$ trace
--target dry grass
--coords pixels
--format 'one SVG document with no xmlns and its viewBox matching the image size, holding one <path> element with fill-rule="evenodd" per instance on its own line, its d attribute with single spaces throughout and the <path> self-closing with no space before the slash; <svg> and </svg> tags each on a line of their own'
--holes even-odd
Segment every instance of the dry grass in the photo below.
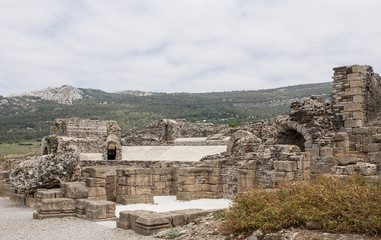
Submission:
<svg viewBox="0 0 381 240">
<path fill-rule="evenodd" d="M 324 176 L 320 176 L 312 180 L 291 185 L 280 186 L 277 191 L 270 192 L 262 189 L 254 189 L 238 196 L 234 200 L 231 210 L 227 212 L 225 222 L 221 230 L 226 234 L 234 234 L 244 232 L 252 232 L 253 230 L 260 229 L 265 232 L 272 232 L 291 227 L 311 227 L 319 228 L 324 231 L 339 233 L 362 233 L 373 236 L 376 235 L 381 235 L 381 189 L 380 182 L 369 182 L 363 177 L 359 176 L 355 176 L 344 179 Z"/>
</svg>

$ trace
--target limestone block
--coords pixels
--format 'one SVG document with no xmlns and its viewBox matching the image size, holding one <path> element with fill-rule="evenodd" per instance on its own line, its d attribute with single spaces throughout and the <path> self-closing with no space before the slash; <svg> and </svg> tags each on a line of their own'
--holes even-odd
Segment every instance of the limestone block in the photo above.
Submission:
<svg viewBox="0 0 381 240">
<path fill-rule="evenodd" d="M 191 184 L 195 184 L 195 176 L 193 175 L 191 176 L 186 176 L 188 177 L 180 176 L 178 178 L 178 182 L 181 186 L 181 184 L 185 184 L 189 185 Z"/>
<path fill-rule="evenodd" d="M 117 226 L 117 228 L 121 228 L 126 230 L 131 229 L 130 215 L 130 211 L 122 211 L 120 212 L 119 213 L 119 218 L 116 224 Z"/>
<path fill-rule="evenodd" d="M 149 217 L 141 216 L 136 220 L 135 227 L 135 232 L 142 235 L 148 236 L 159 231 L 164 228 L 169 228 L 170 224 L 167 218 L 158 213 L 152 213 Z"/>
<path fill-rule="evenodd" d="M 166 187 L 166 182 L 155 182 L 154 186 L 156 190 L 157 189 L 165 189 Z"/>
<path fill-rule="evenodd" d="M 0 180 L 0 197 L 7 197 L 9 196 L 11 192 L 11 188 L 10 187 L 6 181 L 7 180 Z"/>
<path fill-rule="evenodd" d="M 377 165 L 375 164 L 360 162 L 359 161 L 356 165 L 356 166 L 359 170 L 360 173 L 365 176 L 376 175 L 377 173 Z"/>
<path fill-rule="evenodd" d="M 173 227 L 182 226 L 186 224 L 186 220 L 184 215 L 182 214 L 171 212 L 162 212 L 164 213 L 160 213 L 167 218 L 171 226 L 169 227 Z"/>
<path fill-rule="evenodd" d="M 286 182 L 294 180 L 295 177 L 294 172 L 276 172 L 275 175 L 276 181 L 279 182 Z"/>
<path fill-rule="evenodd" d="M 297 162 L 293 161 L 274 161 L 274 167 L 275 171 L 279 171 L 292 172 L 297 170 Z"/>
<path fill-rule="evenodd" d="M 335 159 L 337 159 L 337 164 L 343 166 L 351 164 L 354 164 L 358 162 L 358 157 L 353 155 L 345 155 L 343 156 L 339 156 Z"/>
<path fill-rule="evenodd" d="M 369 157 L 371 163 L 375 163 L 377 164 L 381 163 L 381 153 L 377 152 L 370 152 L 372 153 L 368 153 L 368 157 Z"/>
<path fill-rule="evenodd" d="M 310 153 L 311 158 L 312 157 L 317 156 L 319 156 L 320 153 L 319 148 L 306 148 L 306 150 L 305 148 L 306 152 Z"/>
<path fill-rule="evenodd" d="M 344 112 L 350 112 L 359 111 L 363 110 L 363 107 L 361 103 L 348 103 L 344 104 Z M 361 88 L 360 90 L 362 91 Z"/>
<path fill-rule="evenodd" d="M 361 120 L 365 120 L 365 113 L 361 111 L 356 111 L 358 112 L 353 112 L 353 119 Z"/>
<path fill-rule="evenodd" d="M 21 194 L 11 193 L 9 196 L 10 200 L 11 200 L 17 204 L 21 205 L 25 205 L 25 198 L 26 198 L 25 194 Z"/>
<path fill-rule="evenodd" d="M 116 175 L 107 175 L 106 178 L 106 184 L 115 183 L 116 183 Z"/>
<path fill-rule="evenodd" d="M 135 187 L 134 189 L 134 193 L 131 192 L 131 187 L 125 186 L 117 186 L 116 189 L 116 194 L 119 195 L 126 195 L 135 194 Z"/>
<path fill-rule="evenodd" d="M 349 119 L 350 120 L 345 120 L 344 123 L 344 127 L 347 128 L 351 128 L 351 127 L 355 128 L 362 127 L 363 125 L 363 121 L 358 119 L 353 120 Z"/>
<path fill-rule="evenodd" d="M 89 173 L 90 177 L 97 178 L 101 178 L 105 179 L 106 177 L 106 169 L 98 167 L 93 167 L 89 168 L 86 168 L 84 171 L 88 173 Z"/>
<path fill-rule="evenodd" d="M 86 179 L 86 186 L 91 188 L 94 187 L 105 187 L 106 183 L 106 179 L 100 178 L 92 178 L 90 177 Z"/>
<path fill-rule="evenodd" d="M 88 188 L 88 197 L 98 197 L 105 196 L 106 194 L 106 192 L 105 187 L 95 187 L 91 188 Z"/>
<path fill-rule="evenodd" d="M 365 145 L 362 150 L 364 150 L 362 151 L 366 153 L 373 152 L 377 152 L 381 151 L 381 143 L 372 143 Z"/>
<path fill-rule="evenodd" d="M 360 65 L 353 65 L 352 68 L 352 72 L 355 73 L 359 73 L 363 74 L 365 72 L 364 67 L 363 67 Z"/>
<path fill-rule="evenodd" d="M 381 143 L 381 134 L 376 134 L 372 136 L 372 142 L 375 143 Z"/>
<path fill-rule="evenodd" d="M 89 193 L 88 189 L 86 188 L 85 183 L 81 182 L 64 182 L 66 183 L 61 183 L 60 187 L 61 189 L 61 196 L 64 197 L 73 199 L 82 198 L 87 198 Z"/>
<path fill-rule="evenodd" d="M 127 205 L 128 204 L 145 203 L 154 203 L 153 195 L 151 194 L 146 194 L 144 195 L 127 195 L 117 196 L 117 202 L 123 204 Z"/>
<path fill-rule="evenodd" d="M 35 194 L 35 198 L 40 200 L 41 199 L 47 199 L 56 198 L 60 198 L 61 194 L 61 190 L 59 189 L 51 189 L 47 190 L 43 189 L 38 189 L 36 193 Z"/>
<path fill-rule="evenodd" d="M 365 88 L 365 84 L 361 81 L 352 81 L 348 84 L 350 84 L 350 88 L 361 88 L 361 89 Z"/>
<path fill-rule="evenodd" d="M 184 192 L 178 191 L 176 194 L 176 199 L 179 200 L 184 201 L 188 201 L 198 199 L 196 195 L 196 192 Z"/>
<path fill-rule="evenodd" d="M 192 185 L 183 185 L 182 187 L 183 191 L 188 192 L 198 192 L 203 190 L 203 189 L 202 185 L 204 184 L 196 184 Z"/>
<path fill-rule="evenodd" d="M 329 147 L 323 147 L 321 148 L 320 149 L 320 156 L 329 157 L 333 156 L 333 149 Z"/>
<path fill-rule="evenodd" d="M 43 199 L 37 204 L 37 208 L 38 212 L 43 213 L 68 213 L 75 212 L 76 205 L 76 201 L 72 199 L 64 198 L 56 198 L 52 199 Z"/>
<path fill-rule="evenodd" d="M 334 147 L 333 150 L 333 154 L 335 155 L 339 155 L 348 153 L 348 149 L 346 148 L 338 147 Z"/>
<path fill-rule="evenodd" d="M 138 195 L 151 194 L 151 186 L 136 186 L 136 194 Z"/>
<path fill-rule="evenodd" d="M 360 81 L 361 83 L 361 75 L 358 73 L 351 73 L 347 75 L 347 79 L 350 83 L 351 84 L 352 82 L 356 82 Z"/>
<path fill-rule="evenodd" d="M 110 218 L 114 218 L 115 214 L 116 204 L 112 202 L 108 201 L 87 201 L 85 204 L 86 213 L 86 217 L 94 221 L 95 220 Z"/>
</svg>

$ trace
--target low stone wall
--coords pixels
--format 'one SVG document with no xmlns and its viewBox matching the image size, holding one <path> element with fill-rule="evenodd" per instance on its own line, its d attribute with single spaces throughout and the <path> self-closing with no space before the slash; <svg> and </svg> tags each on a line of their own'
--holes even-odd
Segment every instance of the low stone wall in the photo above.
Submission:
<svg viewBox="0 0 381 240">
<path fill-rule="evenodd" d="M 117 227 L 127 230 L 130 229 L 134 231 L 139 234 L 148 236 L 153 234 L 165 228 L 170 228 L 174 227 L 181 226 L 194 222 L 197 218 L 205 216 L 209 214 L 215 214 L 223 210 L 220 209 L 216 210 L 187 209 L 185 210 L 179 210 L 167 212 L 162 212 L 160 213 L 142 210 L 130 211 L 124 211 L 120 212 L 120 216 L 117 222 Z"/>
</svg>

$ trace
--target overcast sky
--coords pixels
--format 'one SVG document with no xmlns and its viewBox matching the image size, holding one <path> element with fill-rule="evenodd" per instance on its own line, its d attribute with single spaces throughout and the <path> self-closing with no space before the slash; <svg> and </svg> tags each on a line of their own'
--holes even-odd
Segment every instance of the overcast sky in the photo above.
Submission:
<svg viewBox="0 0 381 240">
<path fill-rule="evenodd" d="M 200 92 L 265 89 L 299 84 L 331 81 L 332 67 L 355 64 L 372 65 L 377 73 L 381 71 L 381 1 L 377 0 L 186 0 L 66 0 L 0 0 L 0 95 L 7 96 L 11 94 L 43 89 L 49 86 L 56 87 L 67 84 L 83 88 L 95 88 L 110 92 L 129 90 L 172 92 Z"/>
</svg>

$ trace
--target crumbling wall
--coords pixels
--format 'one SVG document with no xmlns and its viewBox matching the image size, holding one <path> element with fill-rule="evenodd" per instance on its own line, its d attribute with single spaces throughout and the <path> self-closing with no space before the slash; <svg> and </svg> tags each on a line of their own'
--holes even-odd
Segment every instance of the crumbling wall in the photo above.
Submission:
<svg viewBox="0 0 381 240">
<path fill-rule="evenodd" d="M 121 130 L 118 124 L 114 121 L 105 121 L 76 118 L 71 118 L 67 119 L 56 119 L 55 126 L 51 128 L 51 135 L 44 137 L 41 144 L 41 154 L 43 155 L 56 153 L 64 150 L 66 146 L 71 145 L 78 147 L 79 151 L 82 153 L 102 153 L 105 160 L 118 160 L 122 159 L 121 153 Z M 109 154 L 111 149 L 114 154 Z M 113 155 L 112 159 L 110 159 L 109 155 Z"/>
<path fill-rule="evenodd" d="M 122 141 L 122 145 L 126 146 L 161 145 L 172 145 L 174 139 L 179 138 L 207 137 L 218 134 L 221 134 L 227 136 L 231 135 L 231 129 L 226 125 L 216 125 L 209 123 L 190 123 L 185 120 L 181 119 L 162 119 L 155 123 L 147 125 L 145 129 L 141 130 L 136 129 L 132 129 L 126 133 Z"/>
</svg>

